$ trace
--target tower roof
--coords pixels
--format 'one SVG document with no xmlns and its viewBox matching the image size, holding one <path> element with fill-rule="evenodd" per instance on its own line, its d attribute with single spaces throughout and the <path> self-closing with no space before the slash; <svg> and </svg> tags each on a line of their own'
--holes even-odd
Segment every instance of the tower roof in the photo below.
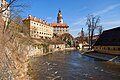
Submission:
<svg viewBox="0 0 120 80">
<path fill-rule="evenodd" d="M 61 18 L 62 18 L 62 13 L 60 9 L 59 8 L 58 17 Z"/>
</svg>

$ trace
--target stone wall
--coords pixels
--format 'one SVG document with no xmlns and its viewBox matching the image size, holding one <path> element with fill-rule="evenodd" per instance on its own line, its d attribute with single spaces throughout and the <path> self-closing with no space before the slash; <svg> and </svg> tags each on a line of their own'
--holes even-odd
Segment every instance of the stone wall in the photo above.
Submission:
<svg viewBox="0 0 120 80">
<path fill-rule="evenodd" d="M 51 44 L 50 43 L 49 48 L 50 53 L 52 50 L 52 52 L 62 50 L 66 49 L 65 48 L 65 44 Z"/>
</svg>

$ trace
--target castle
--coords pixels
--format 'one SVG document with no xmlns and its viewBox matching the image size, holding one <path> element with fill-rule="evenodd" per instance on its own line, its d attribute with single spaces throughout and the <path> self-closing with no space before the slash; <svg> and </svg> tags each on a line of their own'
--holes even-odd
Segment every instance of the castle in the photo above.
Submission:
<svg viewBox="0 0 120 80">
<path fill-rule="evenodd" d="M 42 38 L 47 39 L 48 38 L 52 39 L 53 35 L 53 34 L 57 34 L 60 35 L 66 33 L 68 33 L 68 30 L 69 26 L 68 25 L 63 23 L 63 19 L 61 10 L 59 10 L 57 18 L 57 23 L 48 23 L 47 21 L 39 19 L 35 17 L 33 17 L 30 15 L 25 19 L 23 21 L 24 25 L 25 23 L 29 30 L 29 35 L 33 38 L 38 38 L 36 39 Z"/>
</svg>

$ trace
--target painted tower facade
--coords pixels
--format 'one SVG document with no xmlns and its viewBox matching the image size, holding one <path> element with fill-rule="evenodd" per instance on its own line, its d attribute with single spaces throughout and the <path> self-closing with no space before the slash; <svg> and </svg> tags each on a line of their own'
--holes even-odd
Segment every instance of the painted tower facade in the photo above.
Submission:
<svg viewBox="0 0 120 80">
<path fill-rule="evenodd" d="M 63 23 L 63 19 L 61 10 L 59 10 L 57 19 L 57 23 Z"/>
<path fill-rule="evenodd" d="M 60 9 L 58 12 L 57 21 L 57 23 L 51 23 L 51 25 L 53 28 L 53 32 L 56 34 L 60 34 L 69 33 L 68 28 L 69 30 L 69 26 L 68 25 L 64 23 L 62 13 Z"/>
</svg>

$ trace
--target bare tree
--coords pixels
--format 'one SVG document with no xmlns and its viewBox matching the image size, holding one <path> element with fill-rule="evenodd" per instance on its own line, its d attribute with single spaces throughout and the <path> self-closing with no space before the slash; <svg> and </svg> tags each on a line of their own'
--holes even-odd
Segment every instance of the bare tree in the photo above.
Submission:
<svg viewBox="0 0 120 80">
<path fill-rule="evenodd" d="M 7 6 L 3 9 L 0 9 L 0 13 L 4 12 L 4 11 L 8 10 L 9 7 L 11 7 L 10 12 L 10 16 L 6 26 L 4 23 L 4 19 L 3 21 L 1 16 L 0 19 L 0 71 L 1 69 L 0 76 L 0 80 L 27 80 L 26 78 L 22 79 L 24 78 L 20 75 L 22 75 L 26 76 L 24 71 L 26 71 L 22 68 L 25 68 L 26 63 L 27 55 L 26 57 L 28 51 L 27 49 L 27 45 L 23 44 L 25 43 L 29 43 L 27 42 L 23 42 L 25 41 L 24 37 L 25 38 L 23 34 L 19 33 L 16 29 L 16 28 L 21 21 L 21 18 L 19 17 L 18 16 L 20 12 L 22 12 L 23 7 L 22 4 L 17 4 L 15 3 L 19 0 L 6 0 L 9 2 Z M 27 36 L 26 41 L 28 38 Z M 15 21 L 16 19 L 16 23 Z M 5 34 L 2 34 L 3 33 Z"/>
<path fill-rule="evenodd" d="M 86 23 L 88 27 L 88 37 L 89 35 L 88 39 L 89 37 L 88 41 L 89 45 L 89 50 L 90 48 L 90 41 L 91 43 L 90 38 L 91 25 L 91 19 L 89 14 L 87 17 L 87 22 Z"/>
<path fill-rule="evenodd" d="M 10 24 L 14 19 L 15 18 L 19 16 L 21 12 L 22 12 L 27 8 L 28 8 L 29 5 L 24 3 L 23 4 L 21 0 L 7 0 L 7 3 L 1 6 L 0 9 L 0 13 L 3 13 L 5 11 L 9 11 L 10 13 L 6 15 L 8 15 L 6 20 L 4 21 L 3 32 L 3 33 L 8 29 Z"/>
<path fill-rule="evenodd" d="M 99 20 L 100 22 L 100 17 L 99 16 L 89 15 L 87 17 L 87 22 L 86 23 L 88 27 L 88 31 L 89 39 L 89 48 L 92 49 L 92 44 L 93 46 L 92 42 L 95 30 L 98 28 Z"/>
<path fill-rule="evenodd" d="M 0 10 L 0 14 L 1 13 L 5 11 L 13 4 L 14 4 L 14 2 L 18 1 L 16 0 L 8 0 L 8 4 L 4 6 L 1 6 Z M 4 9 L 1 8 L 5 7 L 4 8 Z"/>
<path fill-rule="evenodd" d="M 98 31 L 99 35 L 101 35 L 103 31 L 103 29 L 104 29 L 102 25 L 101 25 L 99 26 L 98 27 Z"/>
</svg>

